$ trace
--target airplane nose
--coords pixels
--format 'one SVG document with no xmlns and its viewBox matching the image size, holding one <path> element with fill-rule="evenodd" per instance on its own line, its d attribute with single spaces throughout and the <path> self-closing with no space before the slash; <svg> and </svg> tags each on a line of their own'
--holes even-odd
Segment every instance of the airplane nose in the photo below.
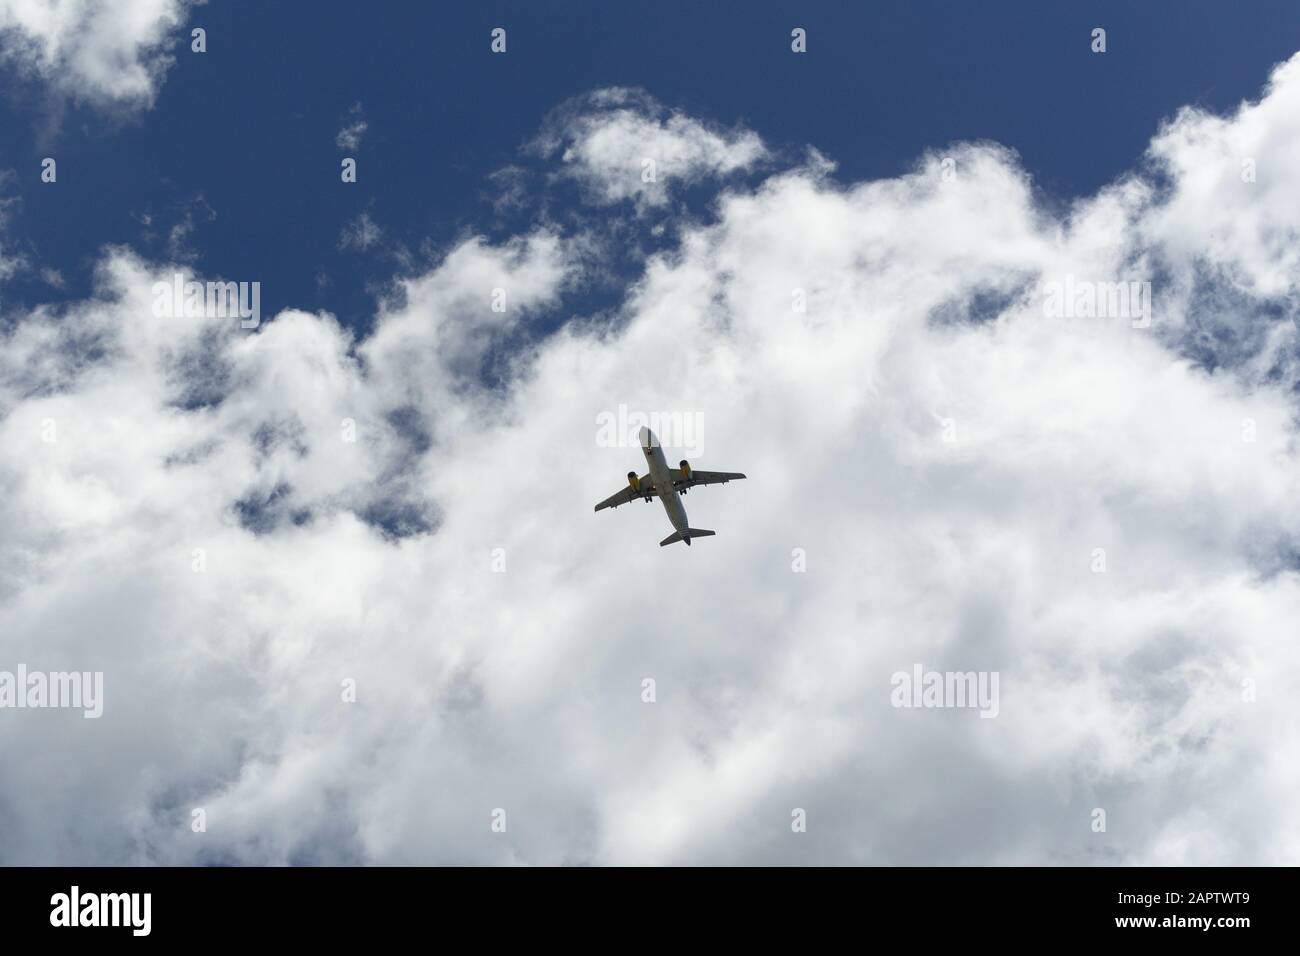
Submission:
<svg viewBox="0 0 1300 956">
<path fill-rule="evenodd" d="M 657 437 L 647 427 L 642 427 L 639 431 L 639 438 L 643 448 L 649 449 L 658 445 Z"/>
</svg>

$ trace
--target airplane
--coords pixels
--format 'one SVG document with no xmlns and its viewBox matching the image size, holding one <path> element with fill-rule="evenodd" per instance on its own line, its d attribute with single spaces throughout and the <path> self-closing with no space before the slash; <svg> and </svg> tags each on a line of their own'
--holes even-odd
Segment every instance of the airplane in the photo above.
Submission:
<svg viewBox="0 0 1300 956">
<path fill-rule="evenodd" d="M 693 470 L 684 458 L 676 469 L 668 468 L 664 453 L 655 435 L 648 428 L 642 427 L 639 432 L 640 443 L 650 471 L 640 478 L 634 470 L 627 474 L 628 486 L 595 506 L 596 513 L 605 508 L 614 508 L 641 497 L 648 504 L 655 495 L 659 496 L 675 532 L 659 543 L 661 547 L 681 540 L 690 547 L 692 538 L 716 535 L 714 531 L 690 528 L 685 510 L 680 498 L 688 489 L 700 485 L 714 484 L 747 478 L 741 473 L 709 472 Z"/>
</svg>

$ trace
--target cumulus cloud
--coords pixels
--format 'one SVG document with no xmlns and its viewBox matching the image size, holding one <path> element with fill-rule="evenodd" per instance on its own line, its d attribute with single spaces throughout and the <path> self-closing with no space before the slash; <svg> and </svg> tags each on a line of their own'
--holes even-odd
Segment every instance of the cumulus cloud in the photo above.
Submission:
<svg viewBox="0 0 1300 956">
<path fill-rule="evenodd" d="M 110 249 L 93 298 L 14 316 L 0 352 L 0 599 L 7 665 L 105 671 L 105 716 L 33 710 L 0 713 L 0 756 L 26 772 L 0 777 L 4 862 L 497 863 L 1295 863 L 1300 860 L 1297 730 L 1300 499 L 1294 373 L 1296 285 L 1289 247 L 1272 239 L 1300 198 L 1290 156 L 1300 137 L 1284 104 L 1300 92 L 1293 60 L 1259 101 L 1226 118 L 1184 112 L 1154 138 L 1151 165 L 1057 216 L 1040 206 L 1013 153 L 982 144 L 922 158 L 908 176 L 842 185 L 820 159 L 718 192 L 714 220 L 684 227 L 671 249 L 646 259 L 614 316 L 563 318 L 567 291 L 583 281 L 583 247 L 545 229 L 498 244 L 470 236 L 425 272 L 398 280 L 362 339 L 327 315 L 288 310 L 249 334 L 232 319 L 154 319 L 150 288 L 172 268 Z M 745 470 L 750 480 L 689 495 L 692 524 L 720 532 L 694 549 L 656 547 L 666 528 L 658 505 L 591 514 L 640 454 L 598 443 L 598 417 L 619 406 L 698 415 L 705 429 L 697 468 Z M 661 201 L 614 176 L 637 146 L 584 147 L 603 130 L 707 130 L 617 93 L 597 95 L 564 128 L 593 131 L 550 154 L 607 200 Z M 999 715 L 891 707 L 891 676 L 914 666 L 1000 674 Z M 1151 319 L 1050 314 L 1046 289 L 1067 277 L 1083 282 L 1152 281 Z M 1271 201 L 1228 181 L 1243 142 L 1256 142 Z M 702 176 L 757 136 L 736 130 L 676 167 Z M 1255 333 L 1208 355 L 1204 322 L 1229 314 Z M 1223 214 L 1202 205 L 1217 175 L 1239 241 L 1219 242 Z M 791 833 L 791 809 L 807 810 L 807 833 Z M 206 810 L 207 832 L 191 831 L 192 809 Z"/>
<path fill-rule="evenodd" d="M 1276 70 L 1261 101 L 1244 104 L 1233 117 L 1220 117 L 1187 107 L 1162 129 L 1151 145 L 1151 157 L 1179 187 L 1167 201 L 1160 203 L 1144 226 L 1145 233 L 1181 264 L 1194 260 L 1242 289 L 1262 298 L 1292 294 L 1300 282 L 1300 209 L 1295 202 L 1295 170 L 1300 164 L 1300 60 L 1293 59 Z"/>
<path fill-rule="evenodd" d="M 133 0 L 129 3 L 95 3 L 82 0 L 0 0 L 0 55 L 59 93 L 94 103 L 134 106 L 151 106 L 162 77 L 174 60 L 166 49 L 188 6 L 186 0 Z"/>
<path fill-rule="evenodd" d="M 744 129 L 724 130 L 667 108 L 642 91 L 612 87 L 577 99 L 556 110 L 532 147 L 544 156 L 558 156 L 563 174 L 580 182 L 592 200 L 607 205 L 630 199 L 642 208 L 665 205 L 669 199 L 669 186 L 691 184 L 751 168 L 767 155 L 759 135 Z"/>
</svg>

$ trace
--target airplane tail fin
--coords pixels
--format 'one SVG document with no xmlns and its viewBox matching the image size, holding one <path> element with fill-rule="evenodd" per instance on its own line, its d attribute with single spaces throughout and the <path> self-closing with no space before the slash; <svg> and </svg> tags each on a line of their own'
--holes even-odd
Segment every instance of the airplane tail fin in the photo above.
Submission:
<svg viewBox="0 0 1300 956">
<path fill-rule="evenodd" d="M 684 531 L 677 531 L 660 542 L 661 547 L 680 541 L 684 541 L 689 546 L 692 538 L 716 535 L 717 533 L 711 530 L 695 529 L 687 529 Z"/>
</svg>

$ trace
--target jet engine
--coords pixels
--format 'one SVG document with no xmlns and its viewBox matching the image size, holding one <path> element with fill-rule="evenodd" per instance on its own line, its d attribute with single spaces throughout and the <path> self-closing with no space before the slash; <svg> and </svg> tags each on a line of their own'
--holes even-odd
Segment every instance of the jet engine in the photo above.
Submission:
<svg viewBox="0 0 1300 956">
<path fill-rule="evenodd" d="M 627 475 L 627 479 L 631 489 L 635 492 L 639 492 L 640 488 L 639 489 L 640 482 L 637 473 L 634 471 L 630 471 Z"/>
<path fill-rule="evenodd" d="M 691 476 L 691 469 L 688 461 L 683 459 L 678 464 L 684 478 L 689 480 Z"/>
</svg>

